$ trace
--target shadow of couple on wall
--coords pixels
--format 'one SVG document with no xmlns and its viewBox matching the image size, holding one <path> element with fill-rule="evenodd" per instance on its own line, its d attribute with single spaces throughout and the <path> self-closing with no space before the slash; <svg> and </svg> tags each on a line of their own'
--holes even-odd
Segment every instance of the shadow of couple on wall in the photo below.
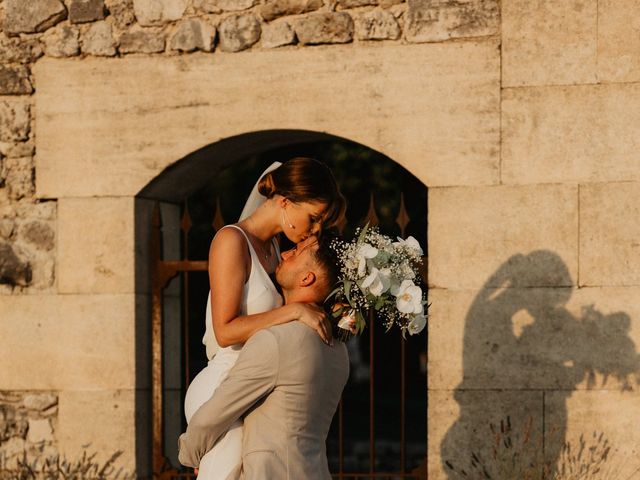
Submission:
<svg viewBox="0 0 640 480">
<path fill-rule="evenodd" d="M 550 251 L 536 251 L 526 255 L 520 254 L 512 256 L 490 277 L 474 300 L 466 317 L 463 348 L 463 379 L 453 394 L 460 409 L 459 417 L 447 432 L 441 444 L 442 465 L 449 479 L 480 479 L 509 480 L 554 478 L 557 463 L 565 446 L 567 425 L 567 400 L 578 385 L 586 381 L 586 388 L 592 388 L 614 377 L 624 389 L 632 389 L 630 380 L 640 372 L 640 357 L 629 335 L 630 319 L 626 313 L 618 312 L 606 315 L 591 306 L 583 307 L 580 317 L 575 316 L 565 307 L 574 293 L 568 268 L 558 255 Z"/>
</svg>

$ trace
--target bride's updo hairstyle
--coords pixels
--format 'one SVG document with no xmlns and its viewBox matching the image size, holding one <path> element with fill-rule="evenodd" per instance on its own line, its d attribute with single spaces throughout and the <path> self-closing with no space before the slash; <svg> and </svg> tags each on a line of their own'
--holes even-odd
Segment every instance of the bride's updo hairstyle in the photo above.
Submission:
<svg viewBox="0 0 640 480">
<path fill-rule="evenodd" d="M 309 202 L 320 202 L 327 205 L 327 210 L 323 220 L 323 229 L 338 225 L 344 217 L 346 206 L 345 200 L 340 192 L 331 170 L 323 163 L 315 159 L 303 157 L 296 157 L 284 163 L 279 167 L 263 176 L 258 183 L 258 191 L 268 199 L 278 194 L 296 203 Z"/>
</svg>

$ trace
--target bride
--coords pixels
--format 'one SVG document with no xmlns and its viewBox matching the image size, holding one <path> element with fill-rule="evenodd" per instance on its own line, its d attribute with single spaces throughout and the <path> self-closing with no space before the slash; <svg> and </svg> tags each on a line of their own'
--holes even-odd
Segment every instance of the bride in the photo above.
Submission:
<svg viewBox="0 0 640 480">
<path fill-rule="evenodd" d="M 188 422 L 199 407 L 212 396 L 235 362 L 244 342 L 258 330 L 297 319 L 315 330 L 325 343 L 331 342 L 331 326 L 323 311 L 315 305 L 298 303 L 284 305 L 271 277 L 281 258 L 276 237 L 280 232 L 293 242 L 297 243 L 324 227 L 334 226 L 344 216 L 345 202 L 328 167 L 314 159 L 297 157 L 282 164 L 276 162 L 265 171 L 248 199 L 238 223 L 224 227 L 216 235 L 211 244 L 209 256 L 209 277 L 211 289 L 207 305 L 206 331 L 203 341 L 206 347 L 209 363 L 193 380 L 188 388 L 185 399 L 185 414 Z M 236 422 L 211 450 L 203 457 L 199 467 L 198 480 L 223 480 L 241 461 L 242 435 L 242 422 Z"/>
</svg>

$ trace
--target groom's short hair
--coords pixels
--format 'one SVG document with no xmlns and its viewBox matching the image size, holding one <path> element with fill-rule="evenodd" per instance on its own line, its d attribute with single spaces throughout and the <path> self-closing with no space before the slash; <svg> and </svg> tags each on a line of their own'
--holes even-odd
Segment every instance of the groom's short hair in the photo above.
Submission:
<svg viewBox="0 0 640 480">
<path fill-rule="evenodd" d="M 333 242 L 339 239 L 338 233 L 331 231 L 323 231 L 317 238 L 317 243 L 318 247 L 314 253 L 315 261 L 322 269 L 325 275 L 323 286 L 325 290 L 324 297 L 326 297 L 333 289 L 337 283 L 340 275 L 341 267 L 339 256 L 332 246 Z"/>
</svg>

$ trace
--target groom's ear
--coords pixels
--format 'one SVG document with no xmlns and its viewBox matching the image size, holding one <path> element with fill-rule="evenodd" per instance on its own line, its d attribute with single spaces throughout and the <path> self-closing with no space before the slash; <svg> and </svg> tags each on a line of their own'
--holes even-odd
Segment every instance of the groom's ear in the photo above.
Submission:
<svg viewBox="0 0 640 480">
<path fill-rule="evenodd" d="M 311 286 L 316 283 L 317 279 L 317 277 L 315 273 L 311 271 L 308 271 L 305 275 L 300 281 L 300 285 L 304 287 L 308 287 Z"/>
</svg>

